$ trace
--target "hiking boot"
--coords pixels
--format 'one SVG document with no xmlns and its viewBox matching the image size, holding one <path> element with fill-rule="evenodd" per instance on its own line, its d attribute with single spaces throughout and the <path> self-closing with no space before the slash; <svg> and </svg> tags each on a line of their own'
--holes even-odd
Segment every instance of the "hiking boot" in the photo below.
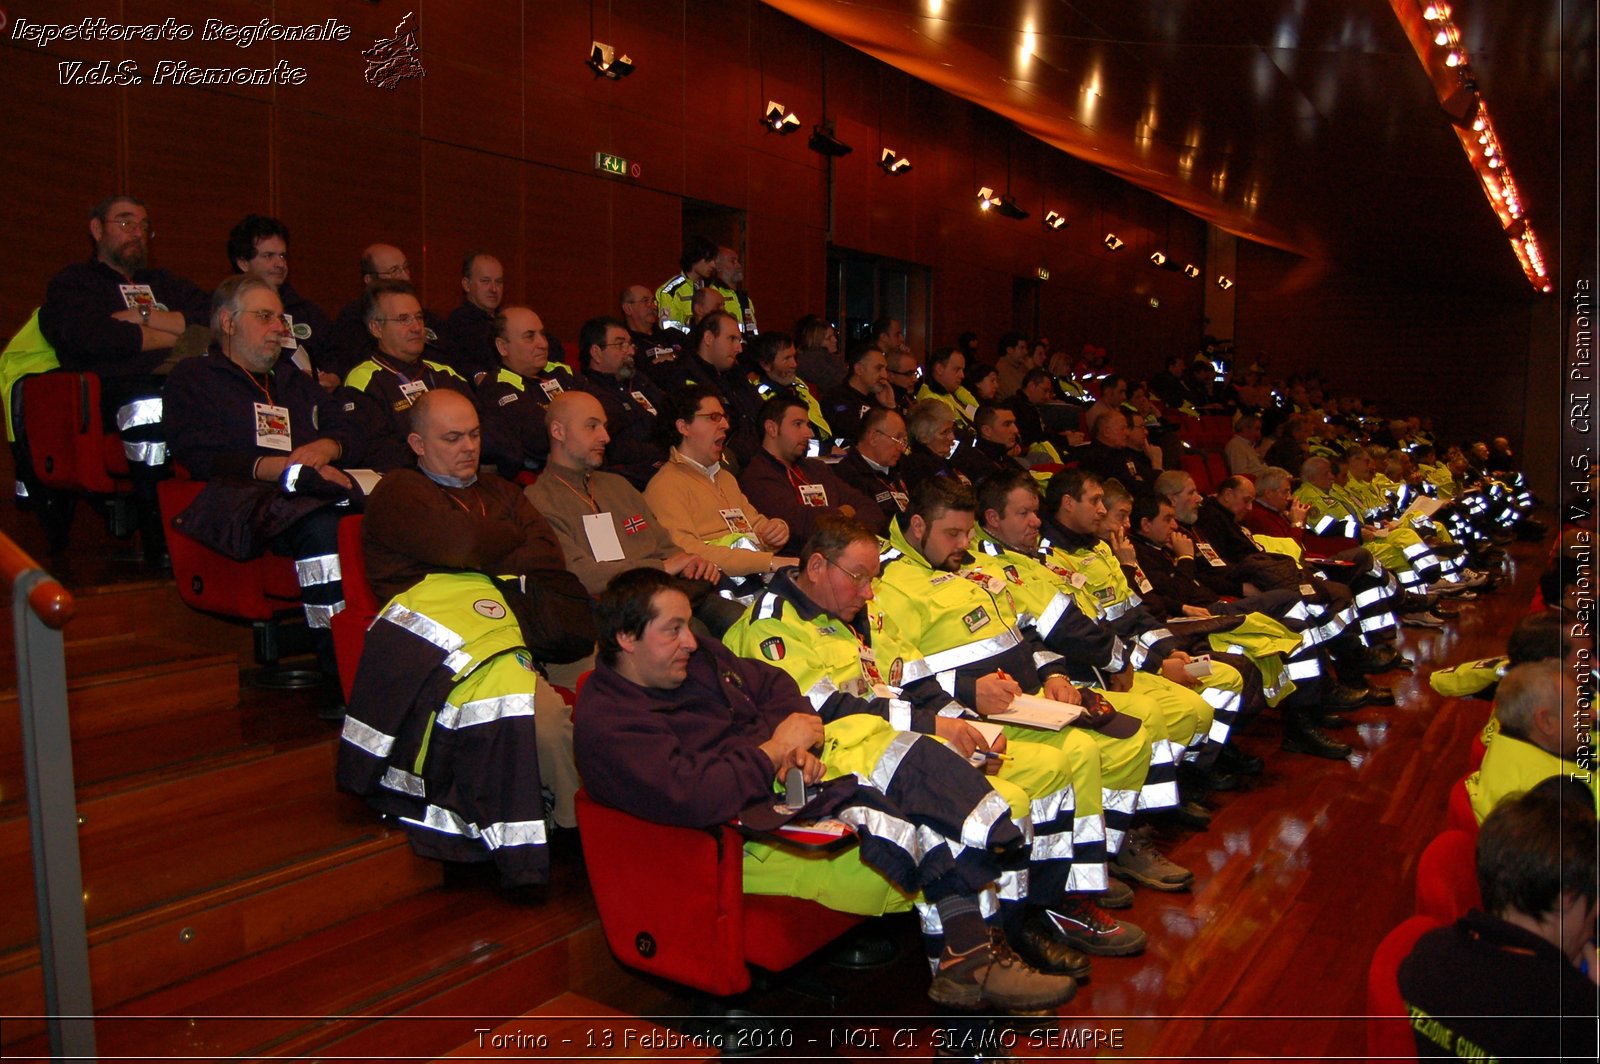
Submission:
<svg viewBox="0 0 1600 1064">
<path fill-rule="evenodd" d="M 1316 727 L 1299 721 L 1287 724 L 1282 746 L 1285 752 L 1307 754 L 1331 760 L 1346 760 L 1353 750 L 1349 745 L 1331 739 Z"/>
<path fill-rule="evenodd" d="M 1085 895 L 1072 894 L 1049 910 L 1045 917 L 1062 940 L 1091 956 L 1127 956 L 1143 952 L 1148 937 L 1143 930 L 1130 923 L 1118 921 Z"/>
<path fill-rule="evenodd" d="M 1342 683 L 1333 683 L 1324 693 L 1322 707 L 1327 712 L 1351 712 L 1367 704 L 1368 698 L 1368 689 L 1364 684 L 1360 687 Z"/>
<path fill-rule="evenodd" d="M 1076 982 L 1071 976 L 1042 973 L 1031 967 L 1013 952 L 999 929 L 991 929 L 991 941 L 964 954 L 953 954 L 946 948 L 928 991 L 930 999 L 943 1006 L 973 1011 L 988 1006 L 1011 1011 L 1053 1009 L 1071 1000 L 1076 991 Z"/>
<path fill-rule="evenodd" d="M 1393 689 L 1371 684 L 1367 684 L 1368 704 L 1379 706 L 1393 706 L 1396 701 Z"/>
<path fill-rule="evenodd" d="M 1218 763 L 1236 775 L 1261 775 L 1264 771 L 1265 763 L 1260 757 L 1248 754 L 1231 745 L 1225 745 L 1218 756 Z"/>
<path fill-rule="evenodd" d="M 1108 871 L 1119 878 L 1136 882 L 1155 890 L 1170 892 L 1187 890 L 1194 878 L 1192 873 L 1171 861 L 1158 851 L 1147 833 L 1138 830 L 1129 832 L 1121 851 L 1108 866 Z"/>
<path fill-rule="evenodd" d="M 1034 908 L 1025 918 L 1017 935 L 1015 946 L 1017 952 L 1027 963 L 1040 972 L 1067 975 L 1079 981 L 1087 978 L 1090 972 L 1090 959 L 1066 936 L 1046 911 Z"/>
<path fill-rule="evenodd" d="M 1118 910 L 1131 908 L 1134 901 L 1134 891 L 1125 883 L 1113 877 L 1108 879 L 1107 888 L 1095 897 L 1095 901 L 1101 908 L 1109 910 Z"/>
</svg>

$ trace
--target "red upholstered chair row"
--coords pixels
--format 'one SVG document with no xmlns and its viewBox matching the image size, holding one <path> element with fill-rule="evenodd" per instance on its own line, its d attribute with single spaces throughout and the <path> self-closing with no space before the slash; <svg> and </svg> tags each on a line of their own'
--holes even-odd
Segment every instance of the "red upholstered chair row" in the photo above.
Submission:
<svg viewBox="0 0 1600 1064">
<path fill-rule="evenodd" d="M 338 531 L 338 549 L 346 608 L 331 619 L 331 627 L 344 697 L 349 698 L 365 641 L 365 635 L 382 608 L 370 586 L 361 545 L 362 515 L 357 514 L 341 518 Z"/>
<path fill-rule="evenodd" d="M 1416 1059 L 1416 1048 L 1405 1005 L 1397 984 L 1397 969 L 1422 935 L 1444 924 L 1432 916 L 1417 915 L 1407 919 L 1387 935 L 1379 944 L 1369 967 L 1367 1003 L 1367 1048 L 1369 1057 L 1374 1059 L 1411 1060 Z"/>
<path fill-rule="evenodd" d="M 812 902 L 787 897 L 746 895 L 742 891 L 742 837 L 728 825 L 702 830 L 655 824 L 602 805 L 580 790 L 575 802 L 586 865 L 609 947 L 622 964 L 719 997 L 740 993 L 751 986 L 750 965 L 774 972 L 791 967 L 861 922 L 861 917 L 831 910 Z M 649 884 L 672 883 L 672 891 L 650 889 Z"/>
<path fill-rule="evenodd" d="M 25 377 L 16 385 L 21 417 L 20 432 L 25 436 L 36 476 L 47 487 L 62 491 L 109 495 L 124 494 L 131 490 L 128 466 L 119 434 L 102 426 L 100 410 L 100 382 L 97 374 L 55 371 Z"/>
<path fill-rule="evenodd" d="M 1417 866 L 1416 913 L 1447 923 L 1454 922 L 1469 910 L 1482 904 L 1475 862 L 1476 833 L 1455 829 L 1447 829 L 1432 840 L 1422 853 Z"/>
</svg>

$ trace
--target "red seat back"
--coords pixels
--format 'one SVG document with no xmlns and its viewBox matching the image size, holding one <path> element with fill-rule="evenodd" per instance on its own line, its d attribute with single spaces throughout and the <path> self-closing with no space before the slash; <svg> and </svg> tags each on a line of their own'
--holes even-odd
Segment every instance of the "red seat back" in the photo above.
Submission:
<svg viewBox="0 0 1600 1064">
<path fill-rule="evenodd" d="M 1475 813 L 1472 808 L 1470 797 L 1465 785 L 1467 776 L 1463 778 L 1452 787 L 1448 797 L 1446 828 L 1461 830 L 1475 836 L 1479 829 L 1479 824 Z"/>
<path fill-rule="evenodd" d="M 785 897 L 743 895 L 742 889 L 743 839 L 729 826 L 700 830 L 651 823 L 597 803 L 580 788 L 575 800 L 586 866 L 608 944 L 620 963 L 720 997 L 741 992 L 750 986 L 749 964 L 775 971 L 792 966 L 860 922 L 861 917 L 831 910 L 809 901 Z M 650 883 L 672 883 L 672 892 L 648 889 Z"/>
<path fill-rule="evenodd" d="M 1448 829 L 1431 841 L 1420 857 L 1417 870 L 1416 907 L 1418 915 L 1431 916 L 1444 923 L 1454 922 L 1472 908 L 1481 906 L 1481 895 L 1475 867 L 1476 834 L 1456 829 Z"/>
<path fill-rule="evenodd" d="M 362 514 L 344 516 L 339 522 L 338 545 L 345 609 L 335 615 L 330 622 L 343 692 L 349 697 L 364 646 L 365 636 L 384 604 L 378 602 L 369 583 L 361 541 Z"/>
<path fill-rule="evenodd" d="M 300 592 L 292 559 L 269 554 L 247 561 L 235 561 L 202 545 L 174 526 L 173 521 L 201 492 L 205 482 L 171 478 L 157 484 L 159 503 L 177 588 L 184 602 L 197 610 L 239 620 L 264 621 L 300 608 Z"/>
<path fill-rule="evenodd" d="M 1205 460 L 1212 486 L 1211 491 L 1215 491 L 1230 475 L 1225 457 L 1222 453 L 1215 451 L 1205 453 Z"/>
<path fill-rule="evenodd" d="M 104 431 L 100 411 L 100 381 L 96 374 L 55 371 L 26 377 L 20 382 L 24 431 L 35 472 L 42 485 L 56 490 L 100 494 L 113 494 L 130 490 L 127 464 L 118 433 Z"/>
<path fill-rule="evenodd" d="M 1193 478 L 1197 489 L 1203 494 L 1211 494 L 1215 489 L 1215 484 L 1211 481 L 1209 472 L 1203 456 L 1192 452 L 1184 452 L 1181 456 L 1182 470 Z"/>
<path fill-rule="evenodd" d="M 1405 1004 L 1397 984 L 1397 969 L 1422 935 L 1442 925 L 1438 920 L 1427 916 L 1413 916 L 1399 925 L 1379 943 L 1369 968 L 1367 1005 L 1368 1025 L 1367 1029 L 1369 1057 L 1396 1060 L 1416 1060 L 1416 1048 Z"/>
</svg>

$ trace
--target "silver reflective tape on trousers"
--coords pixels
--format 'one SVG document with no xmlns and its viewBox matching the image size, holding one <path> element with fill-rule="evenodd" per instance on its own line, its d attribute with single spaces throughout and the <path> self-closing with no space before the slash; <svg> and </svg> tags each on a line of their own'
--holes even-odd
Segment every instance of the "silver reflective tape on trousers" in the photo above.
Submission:
<svg viewBox="0 0 1600 1064">
<path fill-rule="evenodd" d="M 1283 672 L 1287 676 L 1296 682 L 1313 679 L 1321 675 L 1321 668 L 1319 662 L 1313 658 L 1296 661 L 1292 660 L 1286 663 Z"/>
<path fill-rule="evenodd" d="M 919 739 L 918 734 L 901 731 L 888 743 L 883 753 L 873 765 L 870 777 L 871 784 L 886 795 L 889 791 L 894 776 L 906 754 Z"/>
<path fill-rule="evenodd" d="M 1382 600 L 1388 594 L 1384 588 L 1370 588 L 1355 594 L 1354 603 L 1357 608 L 1364 608 Z"/>
<path fill-rule="evenodd" d="M 954 859 L 959 859 L 969 848 L 961 840 L 950 837 L 927 825 L 916 826 L 918 846 L 924 854 L 936 852 L 941 847 L 947 850 Z"/>
<path fill-rule="evenodd" d="M 1122 600 L 1099 609 L 1101 619 L 1108 621 L 1116 621 L 1128 611 L 1134 603 L 1130 600 Z"/>
<path fill-rule="evenodd" d="M 436 716 L 436 724 L 447 729 L 456 730 L 495 722 L 506 718 L 534 716 L 534 695 L 530 693 L 516 693 L 468 702 L 459 707 L 447 702 Z"/>
<path fill-rule="evenodd" d="M 481 828 L 452 811 L 430 803 L 421 820 L 401 817 L 402 823 L 409 823 L 446 834 L 456 835 L 479 840 L 490 850 L 532 845 L 543 845 L 547 839 L 544 821 L 499 822 L 486 825 Z"/>
<path fill-rule="evenodd" d="M 888 703 L 888 720 L 891 727 L 902 732 L 909 732 L 912 726 L 912 704 L 902 699 L 890 699 Z"/>
<path fill-rule="evenodd" d="M 388 756 L 395 742 L 395 737 L 383 733 L 352 716 L 346 715 L 341 734 L 342 740 L 353 744 L 375 757 L 383 758 Z"/>
<path fill-rule="evenodd" d="M 1383 614 L 1361 619 L 1360 630 L 1365 633 L 1393 626 L 1394 622 L 1392 615 L 1388 614 Z"/>
<path fill-rule="evenodd" d="M 920 864 L 923 854 L 916 840 L 916 831 L 910 823 L 885 812 L 861 806 L 849 806 L 834 814 L 838 819 L 859 829 L 867 831 L 875 837 L 899 848 L 916 864 Z"/>
<path fill-rule="evenodd" d="M 1130 654 L 1128 664 L 1135 670 L 1141 669 L 1148 657 L 1145 647 L 1135 643 Z"/>
<path fill-rule="evenodd" d="M 150 441 L 136 442 L 123 440 L 123 448 L 126 459 L 130 462 L 153 467 L 165 464 L 167 460 L 167 444 L 161 441 Z"/>
<path fill-rule="evenodd" d="M 1176 807 L 1179 803 L 1178 788 L 1177 782 L 1174 780 L 1165 782 L 1147 783 L 1142 787 L 1138 795 L 1137 808 L 1143 810 L 1156 810 Z"/>
<path fill-rule="evenodd" d="M 159 397 L 147 397 L 131 401 L 118 408 L 115 415 L 118 431 L 125 431 L 131 428 L 161 423 L 163 416 L 163 400 Z"/>
<path fill-rule="evenodd" d="M 923 933 L 932 936 L 939 936 L 943 934 L 942 924 L 936 907 L 921 900 L 921 894 L 915 904 Z M 993 888 L 985 888 L 976 895 L 980 916 L 986 920 L 993 918 L 999 912 L 998 895 Z"/>
<path fill-rule="evenodd" d="M 308 626 L 314 628 L 331 628 L 331 617 L 345 610 L 346 604 L 343 599 L 331 604 L 315 604 L 307 603 L 303 604 Z"/>
<path fill-rule="evenodd" d="M 302 588 L 338 581 L 342 579 L 340 559 L 337 553 L 295 560 L 295 565 L 298 585 Z"/>
<path fill-rule="evenodd" d="M 1001 900 L 1019 902 L 1026 899 L 1028 892 L 1028 872 L 1024 869 L 1017 869 L 1002 872 L 995 882 L 998 895 Z"/>
<path fill-rule="evenodd" d="M 1285 615 L 1287 618 L 1304 622 L 1310 620 L 1310 612 L 1305 601 L 1297 601 L 1292 608 L 1287 611 Z"/>
<path fill-rule="evenodd" d="M 1218 688 L 1205 688 L 1200 692 L 1203 699 L 1213 707 L 1214 713 L 1210 728 L 1206 738 L 1210 741 L 1220 745 L 1226 743 L 1231 733 L 1231 721 L 1238 713 L 1242 700 L 1238 693 Z"/>
<path fill-rule="evenodd" d="M 388 789 L 416 797 L 421 798 L 425 797 L 425 789 L 424 782 L 421 777 L 394 766 L 389 766 L 379 784 Z"/>
<path fill-rule="evenodd" d="M 1123 670 L 1125 663 L 1125 645 L 1119 637 L 1113 636 L 1113 650 L 1110 658 L 1104 667 L 1108 672 L 1117 673 Z"/>
<path fill-rule="evenodd" d="M 1031 849 L 1031 859 L 1036 861 L 1053 860 L 1070 860 L 1073 856 L 1073 844 L 1072 833 L 1065 831 L 1058 831 L 1046 834 L 1036 834 Z"/>
<path fill-rule="evenodd" d="M 1008 629 L 999 635 L 925 656 L 925 665 L 932 673 L 944 673 L 981 661 L 1010 649 L 1022 641 L 1016 630 Z"/>
<path fill-rule="evenodd" d="M 1155 628 L 1140 634 L 1136 639 L 1139 645 L 1148 649 L 1153 648 L 1157 642 L 1173 637 L 1171 631 L 1165 628 Z"/>
<path fill-rule="evenodd" d="M 1079 860 L 1074 862 L 1069 871 L 1064 890 L 1070 893 L 1096 893 L 1105 891 L 1108 887 L 1107 869 L 1104 861 L 1088 862 Z"/>
<path fill-rule="evenodd" d="M 14 486 L 16 498 L 29 498 L 29 494 L 25 485 L 21 480 L 17 480 Z"/>
<path fill-rule="evenodd" d="M 1009 804 L 995 792 L 990 791 L 979 802 L 964 820 L 961 829 L 961 839 L 964 844 L 976 848 L 987 848 L 994 824 L 1003 817 L 1009 815 Z"/>
</svg>

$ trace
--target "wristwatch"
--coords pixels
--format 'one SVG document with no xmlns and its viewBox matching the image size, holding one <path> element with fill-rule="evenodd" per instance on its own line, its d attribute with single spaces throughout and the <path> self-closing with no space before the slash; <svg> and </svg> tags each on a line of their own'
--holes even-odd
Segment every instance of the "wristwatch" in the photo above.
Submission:
<svg viewBox="0 0 1600 1064">
<path fill-rule="evenodd" d="M 145 303 L 137 304 L 144 325 L 148 326 L 150 321 L 151 311 L 149 304 Z"/>
</svg>

